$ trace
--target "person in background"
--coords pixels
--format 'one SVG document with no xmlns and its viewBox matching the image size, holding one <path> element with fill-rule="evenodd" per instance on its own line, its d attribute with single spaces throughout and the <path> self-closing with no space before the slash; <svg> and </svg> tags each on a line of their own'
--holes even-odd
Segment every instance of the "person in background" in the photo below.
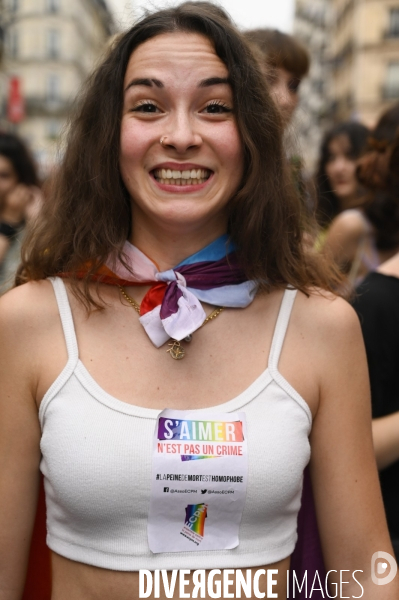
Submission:
<svg viewBox="0 0 399 600">
<path fill-rule="evenodd" d="M 353 288 L 360 283 L 367 273 L 373 271 L 383 262 L 394 255 L 399 248 L 399 210 L 397 200 L 390 192 L 383 189 L 386 183 L 378 169 L 372 169 L 370 176 L 368 168 L 364 167 L 374 161 L 378 164 L 385 164 L 385 154 L 393 142 L 399 123 L 399 103 L 383 114 L 367 141 L 367 151 L 363 162 L 363 158 L 359 159 L 357 164 L 363 165 L 356 172 L 358 185 L 364 185 L 367 193 L 350 196 L 346 195 L 347 202 L 352 202 L 332 222 L 327 234 L 324 247 L 326 251 L 331 252 L 338 266 L 347 277 L 348 285 Z"/>
<path fill-rule="evenodd" d="M 399 380 L 397 375 L 399 362 L 399 251 L 395 255 L 380 266 L 375 272 L 369 273 L 359 287 L 353 305 L 359 316 L 364 337 L 369 368 L 371 385 L 373 422 L 373 435 L 377 463 L 380 470 L 380 480 L 389 529 L 397 561 L 399 557 Z M 393 222 L 397 224 L 397 216 L 399 211 L 399 131 L 393 142 L 385 144 L 386 137 L 372 138 L 376 142 L 383 142 L 374 150 L 370 150 L 362 160 L 359 169 L 359 175 L 363 183 L 371 189 L 382 206 L 388 206 L 394 215 Z M 392 244 L 396 241 L 392 230 Z M 399 226 L 396 230 L 396 237 L 399 233 Z M 389 235 L 389 229 L 384 236 Z"/>
<path fill-rule="evenodd" d="M 20 259 L 20 250 L 24 224 L 36 214 L 40 202 L 39 181 L 34 162 L 27 148 L 20 138 L 12 134 L 0 132 L 0 293 L 4 292 L 6 287 L 9 283 Z"/>
<path fill-rule="evenodd" d="M 301 81 L 308 73 L 310 64 L 310 59 L 307 51 L 301 43 L 292 36 L 275 29 L 255 29 L 244 32 L 244 36 L 255 51 L 262 69 L 268 81 L 270 90 L 280 110 L 284 126 L 287 127 L 297 106 L 299 98 L 298 94 Z"/>
<path fill-rule="evenodd" d="M 310 65 L 310 57 L 305 47 L 294 37 L 278 30 L 265 28 L 250 30 L 243 33 L 244 37 L 250 45 L 266 78 L 272 96 L 275 101 L 281 115 L 284 131 L 286 135 L 299 100 L 299 89 L 302 79 L 307 75 Z M 297 192 L 301 201 L 303 229 L 306 233 L 305 238 L 314 239 L 314 228 L 312 224 L 313 207 L 314 203 L 303 175 L 303 165 L 301 155 L 289 148 L 292 144 L 287 142 L 287 134 L 285 139 L 287 158 Z"/>
<path fill-rule="evenodd" d="M 335 217 L 345 210 L 359 207 L 364 201 L 364 192 L 361 188 L 356 176 L 356 161 L 366 149 L 367 139 L 370 132 L 365 126 L 357 122 L 344 122 L 335 126 L 326 133 L 321 145 L 319 163 L 316 176 L 317 208 L 317 220 L 322 230 L 327 231 Z"/>
</svg>

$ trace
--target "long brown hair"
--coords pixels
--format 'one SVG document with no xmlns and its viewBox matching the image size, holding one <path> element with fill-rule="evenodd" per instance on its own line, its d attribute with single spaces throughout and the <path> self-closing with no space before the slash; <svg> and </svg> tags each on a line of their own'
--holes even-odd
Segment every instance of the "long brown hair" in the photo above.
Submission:
<svg viewBox="0 0 399 600">
<path fill-rule="evenodd" d="M 383 113 L 368 140 L 368 150 L 358 162 L 357 175 L 359 180 L 367 189 L 369 193 L 364 209 L 366 215 L 372 224 L 374 229 L 377 248 L 382 251 L 391 251 L 399 247 L 399 101 Z"/>
<path fill-rule="evenodd" d="M 256 29 L 243 32 L 245 39 L 252 45 L 259 49 L 262 56 L 261 60 L 271 67 L 278 68 L 283 68 L 293 74 L 300 80 L 307 75 L 310 65 L 310 60 L 309 55 L 306 49 L 299 40 L 292 36 L 275 29 Z"/>
<path fill-rule="evenodd" d="M 248 46 L 234 26 L 207 8 L 187 4 L 147 15 L 120 38 L 88 82 L 76 114 L 71 123 L 65 155 L 40 218 L 26 242 L 17 284 L 68 272 L 75 291 L 87 305 L 98 305 L 90 293 L 90 278 L 110 253 L 115 253 L 123 260 L 122 246 L 129 236 L 132 219 L 130 199 L 119 172 L 119 150 L 124 76 L 130 56 L 140 44 L 158 35 L 180 31 L 205 35 L 213 44 L 217 55 L 227 66 L 232 87 L 237 125 L 243 145 L 244 175 L 240 188 L 230 202 L 229 234 L 236 244 L 240 262 L 248 277 L 258 279 L 262 289 L 289 284 L 304 291 L 311 285 L 329 289 L 334 276 L 332 270 L 326 269 L 316 257 L 305 257 L 301 209 L 288 172 L 282 146 L 282 128 L 278 111 L 268 92 L 267 85 Z M 75 274 L 89 263 L 83 287 L 78 289 Z"/>
</svg>

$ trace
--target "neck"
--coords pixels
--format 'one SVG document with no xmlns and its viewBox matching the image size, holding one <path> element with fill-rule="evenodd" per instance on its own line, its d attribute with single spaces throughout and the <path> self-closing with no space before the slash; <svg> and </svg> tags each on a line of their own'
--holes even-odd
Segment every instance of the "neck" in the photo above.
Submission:
<svg viewBox="0 0 399 600">
<path fill-rule="evenodd" d="M 342 210 L 346 210 L 356 208 L 358 208 L 363 205 L 364 198 L 362 197 L 358 194 L 353 194 L 353 195 L 342 197 L 339 200 L 340 205 Z"/>
<path fill-rule="evenodd" d="M 194 254 L 208 245 L 222 235 L 226 233 L 226 224 L 224 220 L 219 223 L 206 224 L 206 226 L 198 227 L 190 227 L 182 228 L 181 226 L 173 227 L 157 226 L 152 223 L 150 228 L 140 220 L 139 222 L 135 221 L 130 241 L 152 260 L 156 263 L 161 272 L 174 267 L 188 257 Z"/>
</svg>

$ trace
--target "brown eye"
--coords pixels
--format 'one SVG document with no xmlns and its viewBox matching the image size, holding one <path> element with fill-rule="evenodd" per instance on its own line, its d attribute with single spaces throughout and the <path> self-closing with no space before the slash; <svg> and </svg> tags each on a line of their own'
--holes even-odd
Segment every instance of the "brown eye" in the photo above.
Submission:
<svg viewBox="0 0 399 600">
<path fill-rule="evenodd" d="M 155 113 L 159 110 L 155 103 L 148 102 L 144 102 L 132 109 L 133 112 L 151 113 Z"/>
<path fill-rule="evenodd" d="M 221 114 L 229 112 L 232 112 L 232 109 L 228 107 L 225 103 L 221 102 L 212 102 L 206 106 L 205 110 L 207 114 Z"/>
<path fill-rule="evenodd" d="M 297 78 L 293 78 L 289 80 L 288 84 L 288 88 L 291 92 L 296 93 L 298 92 L 300 84 L 300 80 Z"/>
</svg>

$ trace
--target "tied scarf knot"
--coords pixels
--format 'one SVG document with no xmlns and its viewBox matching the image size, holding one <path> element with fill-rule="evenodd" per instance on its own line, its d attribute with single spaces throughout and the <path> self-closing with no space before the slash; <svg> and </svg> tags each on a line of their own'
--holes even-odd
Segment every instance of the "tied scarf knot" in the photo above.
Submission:
<svg viewBox="0 0 399 600">
<path fill-rule="evenodd" d="M 186 279 L 183 274 L 178 271 L 174 269 L 172 269 L 162 272 L 158 272 L 155 277 L 157 281 L 165 282 L 167 285 L 176 284 L 180 285 L 187 288 L 187 283 Z"/>
<path fill-rule="evenodd" d="M 158 347 L 167 342 L 170 337 L 179 341 L 183 339 L 201 327 L 205 320 L 206 316 L 201 304 L 193 292 L 187 289 L 187 281 L 183 274 L 176 270 L 171 269 L 167 271 L 158 273 L 156 279 L 165 283 L 166 286 L 163 299 L 161 303 L 159 313 L 157 310 L 154 314 L 146 313 L 140 317 L 140 321 L 144 327 L 152 342 Z M 151 290 L 146 294 L 151 296 Z"/>
<path fill-rule="evenodd" d="M 109 256 L 106 262 L 92 278 L 106 284 L 124 286 L 151 285 L 150 289 L 144 297 L 140 306 L 140 321 L 154 345 L 159 348 L 171 338 L 180 341 L 201 327 L 207 317 L 200 302 L 218 306 L 244 308 L 252 302 L 258 285 L 255 281 L 249 281 L 239 266 L 236 255 L 227 235 L 223 235 L 195 254 L 187 258 L 174 268 L 160 272 L 156 264 L 136 247 L 126 241 L 123 250 L 124 259 L 129 268 L 125 267 L 115 256 Z M 83 277 L 86 273 L 83 269 L 79 275 Z"/>
</svg>

